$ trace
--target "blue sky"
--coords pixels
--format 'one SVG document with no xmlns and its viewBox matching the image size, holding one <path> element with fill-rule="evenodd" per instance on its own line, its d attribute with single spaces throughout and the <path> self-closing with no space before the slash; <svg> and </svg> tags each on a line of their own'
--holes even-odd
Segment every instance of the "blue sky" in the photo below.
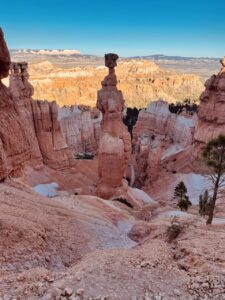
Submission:
<svg viewBox="0 0 225 300">
<path fill-rule="evenodd" d="M 3 29 L 10 48 L 55 49 L 79 49 L 82 53 L 102 55 L 107 52 L 117 52 L 121 56 L 159 54 L 189 56 L 198 56 L 221 57 L 225 55 L 225 0 L 147 0 L 136 1 L 132 0 L 79 0 L 13 0 L 9 1 L 0 0 L 0 25 Z"/>
</svg>

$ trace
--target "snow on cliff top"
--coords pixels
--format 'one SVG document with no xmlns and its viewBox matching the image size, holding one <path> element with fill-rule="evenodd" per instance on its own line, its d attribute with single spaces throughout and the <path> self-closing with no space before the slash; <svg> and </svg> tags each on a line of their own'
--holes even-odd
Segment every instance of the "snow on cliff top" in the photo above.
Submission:
<svg viewBox="0 0 225 300">
<path fill-rule="evenodd" d="M 25 50 L 20 50 L 20 52 L 25 53 L 35 54 L 40 55 L 69 55 L 80 54 L 82 53 L 78 50 L 74 50 L 66 49 L 62 50 L 58 49 L 54 50 L 46 49 L 35 50 L 31 50 L 23 49 Z"/>
</svg>

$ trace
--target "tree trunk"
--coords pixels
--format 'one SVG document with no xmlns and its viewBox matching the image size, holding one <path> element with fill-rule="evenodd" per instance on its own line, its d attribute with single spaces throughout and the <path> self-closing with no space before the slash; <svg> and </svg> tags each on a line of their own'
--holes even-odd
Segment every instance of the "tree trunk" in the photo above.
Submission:
<svg viewBox="0 0 225 300">
<path fill-rule="evenodd" d="M 214 189 L 212 200 L 212 201 L 208 217 L 206 224 L 209 225 L 213 224 L 212 223 L 214 213 L 215 205 L 217 197 L 218 192 L 219 184 L 220 177 L 218 177 L 215 184 Z"/>
</svg>

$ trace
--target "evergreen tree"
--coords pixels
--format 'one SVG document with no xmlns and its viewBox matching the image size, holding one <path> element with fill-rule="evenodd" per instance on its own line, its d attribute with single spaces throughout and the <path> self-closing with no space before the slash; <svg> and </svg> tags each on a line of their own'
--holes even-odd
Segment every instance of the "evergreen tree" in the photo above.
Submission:
<svg viewBox="0 0 225 300">
<path fill-rule="evenodd" d="M 199 196 L 199 214 L 202 216 L 210 215 L 209 214 L 211 207 L 212 199 L 209 195 L 208 190 L 205 190 L 204 194 Z"/>
<path fill-rule="evenodd" d="M 188 196 L 187 195 L 187 189 L 183 181 L 182 181 L 175 187 L 174 194 L 174 198 L 178 199 L 178 202 L 177 206 L 183 211 L 187 211 L 189 207 L 190 206 L 192 205 L 191 201 L 190 201 Z"/>
<path fill-rule="evenodd" d="M 208 218 L 206 224 L 212 224 L 212 223 L 214 212 L 216 201 L 218 199 L 218 195 L 221 187 L 224 186 L 225 180 L 225 136 L 223 135 L 219 135 L 218 137 L 208 142 L 203 151 L 202 156 L 204 161 L 208 167 L 209 168 L 209 172 L 208 176 L 212 184 L 213 190 L 213 195 L 211 201 L 210 210 L 208 216 Z"/>
</svg>

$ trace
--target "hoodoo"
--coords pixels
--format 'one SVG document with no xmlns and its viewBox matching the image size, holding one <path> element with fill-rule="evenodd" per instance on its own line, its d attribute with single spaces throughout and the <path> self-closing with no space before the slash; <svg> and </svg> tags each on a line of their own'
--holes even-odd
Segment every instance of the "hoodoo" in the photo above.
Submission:
<svg viewBox="0 0 225 300">
<path fill-rule="evenodd" d="M 122 115 L 124 107 L 124 99 L 121 91 L 117 89 L 117 78 L 115 72 L 116 62 L 119 57 L 115 54 L 105 54 L 105 66 L 109 68 L 109 73 L 102 82 L 102 89 L 98 91 L 97 103 L 97 107 L 103 114 L 103 119 L 101 125 L 102 131 L 102 135 L 100 139 L 98 154 L 99 172 L 99 180 L 97 188 L 97 195 L 105 199 L 108 199 L 114 196 L 120 196 L 127 192 L 128 185 L 125 176 L 127 168 L 131 155 L 131 139 L 127 129 L 122 120 Z"/>
</svg>

